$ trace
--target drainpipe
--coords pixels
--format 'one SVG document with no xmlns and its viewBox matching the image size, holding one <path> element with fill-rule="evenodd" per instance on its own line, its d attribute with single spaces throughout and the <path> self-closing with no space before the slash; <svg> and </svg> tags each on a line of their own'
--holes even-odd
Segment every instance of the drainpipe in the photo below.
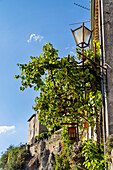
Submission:
<svg viewBox="0 0 113 170">
<path fill-rule="evenodd" d="M 104 142 L 106 142 L 106 126 L 105 111 L 105 101 L 104 88 L 105 84 L 104 86 L 104 78 L 105 80 L 104 75 L 104 71 L 102 66 L 101 73 L 101 77 L 102 77 L 101 81 L 101 85 L 102 99 L 102 106 L 103 118 L 104 120 L 103 119 L 104 124 L 103 128 L 104 126 Z M 100 16 L 99 14 L 100 18 L 100 23 L 99 21 L 100 25 L 100 43 L 101 57 L 101 65 L 104 66 L 103 55 L 103 43 L 102 28 L 102 15 L 101 4 L 101 0 L 99 0 L 99 6 Z"/>
<path fill-rule="evenodd" d="M 106 142 L 106 140 L 109 134 L 108 121 L 108 116 L 107 101 L 107 85 L 106 87 L 107 77 L 104 75 L 108 73 L 107 72 L 105 73 L 103 68 L 102 69 L 102 76 L 101 74 L 102 78 L 101 82 L 102 92 L 102 96 L 103 102 L 102 100 L 103 107 L 104 123 L 105 128 L 104 133 L 105 133 L 105 137 L 104 141 Z M 104 38 L 103 33 L 104 33 L 102 29 L 103 26 L 104 28 L 103 21 L 103 0 L 99 0 L 100 18 L 100 40 L 101 56 L 101 63 L 103 67 L 104 65 L 105 61 L 104 60 L 104 46 L 103 48 L 104 44 Z"/>
<path fill-rule="evenodd" d="M 108 120 L 108 112 L 107 97 L 107 72 L 106 70 L 105 84 L 104 88 L 105 86 L 105 94 L 104 92 L 105 96 L 105 110 L 106 124 L 106 137 L 110 136 L 109 135 L 109 131 Z M 100 6 L 101 4 L 101 17 L 102 21 L 100 22 L 102 22 L 101 27 L 102 25 L 102 31 L 103 29 L 102 33 L 102 37 L 103 47 L 102 45 L 103 51 L 103 64 L 105 68 L 105 46 L 104 41 L 105 43 L 104 38 L 104 22 L 103 17 L 104 19 L 103 12 L 104 14 L 103 10 L 104 12 L 103 7 L 103 0 L 100 0 L 101 2 Z"/>
</svg>

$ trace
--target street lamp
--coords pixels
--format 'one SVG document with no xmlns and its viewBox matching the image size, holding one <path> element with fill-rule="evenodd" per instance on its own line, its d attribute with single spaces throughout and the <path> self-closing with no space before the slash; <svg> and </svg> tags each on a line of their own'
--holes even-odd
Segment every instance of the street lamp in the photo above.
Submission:
<svg viewBox="0 0 113 170">
<path fill-rule="evenodd" d="M 83 21 L 83 25 L 78 28 L 77 28 L 73 30 L 71 29 L 73 35 L 77 46 L 78 46 L 83 49 L 83 48 L 87 48 L 85 47 L 89 46 L 90 41 L 92 33 L 92 31 L 88 29 L 88 28 L 84 26 L 84 22 Z"/>
</svg>

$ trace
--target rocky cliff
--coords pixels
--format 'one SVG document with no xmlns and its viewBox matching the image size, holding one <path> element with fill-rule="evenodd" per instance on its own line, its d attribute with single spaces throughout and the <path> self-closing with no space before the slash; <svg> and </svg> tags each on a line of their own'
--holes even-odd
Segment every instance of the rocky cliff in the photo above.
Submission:
<svg viewBox="0 0 113 170">
<path fill-rule="evenodd" d="M 0 160 L 0 169 L 5 170 L 53 170 L 53 162 L 55 162 L 55 154 L 57 154 L 60 152 L 61 148 L 60 141 L 61 137 L 61 131 L 62 130 L 58 131 L 54 134 L 48 139 L 44 139 L 42 138 L 35 143 L 31 145 L 21 145 L 17 147 L 11 146 L 8 149 L 7 147 L 7 151 L 4 153 L 3 154 Z"/>
<path fill-rule="evenodd" d="M 58 153 L 60 150 L 60 134 L 55 134 L 50 138 L 52 139 L 45 140 L 38 142 L 36 142 L 33 146 L 32 144 L 29 148 L 29 151 L 31 155 L 31 158 L 24 168 L 24 170 L 53 170 L 53 163 L 55 160 L 55 154 L 59 154 Z"/>
</svg>

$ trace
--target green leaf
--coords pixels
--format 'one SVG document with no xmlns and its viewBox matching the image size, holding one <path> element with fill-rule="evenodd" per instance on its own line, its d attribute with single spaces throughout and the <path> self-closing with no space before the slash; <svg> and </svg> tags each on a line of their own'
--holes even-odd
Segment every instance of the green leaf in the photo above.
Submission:
<svg viewBox="0 0 113 170">
<path fill-rule="evenodd" d="M 20 87 L 20 90 L 24 91 L 26 89 L 24 87 Z"/>
</svg>

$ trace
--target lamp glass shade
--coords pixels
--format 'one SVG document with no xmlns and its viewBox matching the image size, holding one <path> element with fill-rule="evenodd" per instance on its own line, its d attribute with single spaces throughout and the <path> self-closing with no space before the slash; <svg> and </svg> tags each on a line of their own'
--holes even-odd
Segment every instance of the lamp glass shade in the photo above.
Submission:
<svg viewBox="0 0 113 170">
<path fill-rule="evenodd" d="M 91 31 L 86 27 L 84 26 L 84 22 L 83 25 L 80 27 L 74 30 L 71 30 L 73 34 L 77 47 L 78 45 L 80 48 L 84 48 L 88 46 L 89 44 L 92 32 L 93 31 Z"/>
<path fill-rule="evenodd" d="M 82 31 L 83 33 L 83 27 L 82 27 L 78 29 L 73 32 L 74 36 L 75 36 L 76 44 L 81 44 L 79 43 L 83 42 L 83 36 Z"/>
<path fill-rule="evenodd" d="M 87 44 L 89 44 L 90 37 L 91 35 L 91 31 L 87 29 L 84 27 L 84 42 Z"/>
</svg>

